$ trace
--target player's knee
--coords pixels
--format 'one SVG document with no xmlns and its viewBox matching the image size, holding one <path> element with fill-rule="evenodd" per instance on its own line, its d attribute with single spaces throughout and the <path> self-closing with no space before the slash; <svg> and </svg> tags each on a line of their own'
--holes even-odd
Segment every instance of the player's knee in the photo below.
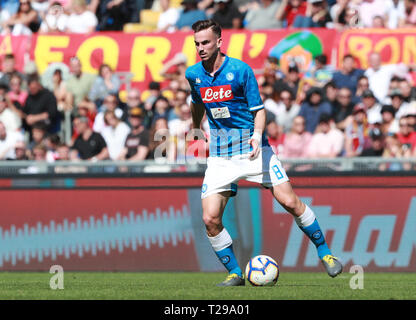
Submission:
<svg viewBox="0 0 416 320">
<path fill-rule="evenodd" d="M 287 195 L 280 198 L 279 200 L 280 204 L 284 207 L 291 213 L 297 212 L 300 205 L 301 205 L 301 201 L 300 200 L 296 195 L 292 194 L 291 195 Z"/>
<path fill-rule="evenodd" d="M 221 219 L 217 216 L 209 214 L 204 214 L 203 217 L 203 221 L 207 229 L 214 228 L 215 228 L 221 225 Z"/>
</svg>

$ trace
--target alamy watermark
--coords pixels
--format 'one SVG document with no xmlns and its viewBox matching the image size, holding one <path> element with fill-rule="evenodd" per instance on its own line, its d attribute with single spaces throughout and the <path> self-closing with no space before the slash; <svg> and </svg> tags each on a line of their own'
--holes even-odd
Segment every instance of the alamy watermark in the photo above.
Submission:
<svg viewBox="0 0 416 320">
<path fill-rule="evenodd" d="M 52 265 L 50 268 L 49 273 L 54 275 L 50 278 L 49 285 L 52 290 L 62 289 L 60 290 L 64 289 L 64 270 L 62 266 L 60 265 Z"/>
<path fill-rule="evenodd" d="M 351 278 L 349 284 L 350 288 L 353 290 L 358 290 L 356 289 L 363 290 L 364 288 L 364 268 L 360 265 L 354 265 L 350 267 L 349 273 L 354 274 Z"/>
</svg>

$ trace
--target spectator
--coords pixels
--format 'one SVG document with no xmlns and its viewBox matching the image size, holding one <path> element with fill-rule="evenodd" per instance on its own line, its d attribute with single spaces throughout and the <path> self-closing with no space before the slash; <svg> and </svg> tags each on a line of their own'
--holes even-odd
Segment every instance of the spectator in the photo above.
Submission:
<svg viewBox="0 0 416 320">
<path fill-rule="evenodd" d="M 94 120 L 93 129 L 96 132 L 103 134 L 103 131 L 106 126 L 105 115 L 106 111 L 110 111 L 114 112 L 115 116 L 119 119 L 123 121 L 127 121 L 127 115 L 120 106 L 118 98 L 116 94 L 108 94 L 105 98 L 99 112 L 96 115 Z"/>
<path fill-rule="evenodd" d="M 353 95 L 357 94 L 356 93 L 358 81 L 363 74 L 364 74 L 364 70 L 356 68 L 356 64 L 354 56 L 350 54 L 346 54 L 343 58 L 341 67 L 339 71 L 335 71 L 333 75 L 332 80 L 335 84 L 337 88 L 346 87 L 350 89 Z"/>
<path fill-rule="evenodd" d="M 141 161 L 146 159 L 149 153 L 149 132 L 144 126 L 142 122 L 144 117 L 144 110 L 138 107 L 130 108 L 130 113 L 129 120 L 131 127 L 131 131 L 128 135 L 125 142 L 123 150 L 120 154 L 118 159 L 120 160 Z"/>
<path fill-rule="evenodd" d="M 67 82 L 63 80 L 62 70 L 58 68 L 53 72 L 52 81 L 52 88 L 51 88 L 54 94 L 57 101 L 58 110 L 63 111 L 70 111 L 72 108 L 70 100 L 70 95 L 68 90 L 67 89 Z"/>
<path fill-rule="evenodd" d="M 399 132 L 397 133 L 397 137 L 402 146 L 402 148 L 403 152 L 407 152 L 407 150 L 409 150 L 413 153 L 416 147 L 416 133 L 414 129 L 407 119 L 408 118 L 404 116 L 400 118 L 399 123 Z"/>
<path fill-rule="evenodd" d="M 124 146 L 127 137 L 131 130 L 129 126 L 118 118 L 113 110 L 106 110 L 104 116 L 104 120 L 106 125 L 102 131 L 102 135 L 105 141 L 107 146 L 110 159 L 115 160 L 119 158 Z"/>
<path fill-rule="evenodd" d="M 313 158 L 334 158 L 338 156 L 343 149 L 344 141 L 344 135 L 340 130 L 336 128 L 334 123 L 329 113 L 324 113 L 320 115 L 318 127 L 316 131 L 313 135 L 307 149 L 307 156 Z"/>
<path fill-rule="evenodd" d="M 306 10 L 305 15 L 297 15 L 294 21 L 292 25 L 296 28 L 310 28 L 317 27 L 321 28 L 330 27 L 331 17 L 327 9 L 327 3 L 323 0 L 307 0 L 307 6 Z"/>
<path fill-rule="evenodd" d="M 356 96 L 356 100 L 355 98 L 354 101 L 359 102 L 361 101 L 363 92 L 367 90 L 369 90 L 370 86 L 369 85 L 369 81 L 367 77 L 368 76 L 363 75 L 359 77 L 357 83 L 357 90 L 355 96 Z"/>
<path fill-rule="evenodd" d="M 43 144 L 38 144 L 34 146 L 31 153 L 32 154 L 31 158 L 35 161 L 40 161 L 42 162 L 47 161 L 47 157 L 46 159 L 47 153 L 47 149 L 45 145 Z"/>
<path fill-rule="evenodd" d="M 24 75 L 17 70 L 16 67 L 16 63 L 14 54 L 6 54 L 3 58 L 2 63 L 2 67 L 0 79 L 0 84 L 4 85 L 8 87 L 9 87 L 10 83 L 11 77 L 16 74 L 20 76 L 22 80 L 23 78 L 24 80 Z"/>
<path fill-rule="evenodd" d="M 373 19 L 374 17 L 378 16 L 383 17 L 387 17 L 388 12 L 387 11 L 386 1 L 384 0 L 364 0 L 360 5 L 358 11 L 359 9 L 359 14 L 361 22 L 362 22 L 364 27 L 368 28 L 372 27 Z"/>
<path fill-rule="evenodd" d="M 369 146 L 369 129 L 367 121 L 367 116 L 364 105 L 359 104 L 354 107 L 353 112 L 353 118 L 351 123 L 346 127 L 345 132 L 345 157 L 355 157 L 360 155 L 363 150 Z"/>
<path fill-rule="evenodd" d="M 186 151 L 188 146 L 187 143 L 187 135 L 192 127 L 192 119 L 190 107 L 187 103 L 183 103 L 176 111 L 178 116 L 174 119 L 168 121 L 169 134 L 174 140 L 175 144 L 175 148 L 176 154 L 174 158 L 182 160 L 186 157 Z"/>
<path fill-rule="evenodd" d="M 352 93 L 348 87 L 341 87 L 338 91 L 336 100 L 334 104 L 332 109 L 333 111 L 332 116 L 337 128 L 344 131 L 349 121 L 351 121 L 351 117 L 354 106 L 354 104 L 352 101 Z"/>
<path fill-rule="evenodd" d="M 0 19 L 0 31 L 2 34 L 8 31 L 4 31 L 4 27 L 5 25 L 7 29 L 8 28 L 5 24 L 5 22 L 9 20 L 14 13 L 16 13 L 19 5 L 19 0 L 5 0 L 1 2 Z"/>
<path fill-rule="evenodd" d="M 182 104 L 187 103 L 188 103 L 188 98 L 190 95 L 189 91 L 179 88 L 173 92 L 173 96 L 170 100 L 169 98 L 169 102 L 173 107 L 174 108 L 180 107 Z"/>
<path fill-rule="evenodd" d="M 338 89 L 333 81 L 332 80 L 326 84 L 325 85 L 323 88 L 324 99 L 331 105 L 331 108 L 335 108 L 333 107 L 335 106 L 338 94 Z"/>
<path fill-rule="evenodd" d="M 414 109 L 408 114 L 406 116 L 408 123 L 412 128 L 413 126 L 413 130 L 416 131 L 416 105 L 414 105 Z"/>
<path fill-rule="evenodd" d="M 50 134 L 45 137 L 44 141 L 45 147 L 46 145 L 47 151 L 46 158 L 47 162 L 55 162 L 58 158 L 58 154 L 57 149 L 61 142 L 60 136 L 57 134 Z"/>
<path fill-rule="evenodd" d="M 381 123 L 381 105 L 377 102 L 376 98 L 371 90 L 367 90 L 363 92 L 362 97 L 362 104 L 367 114 L 367 119 L 368 123 L 372 125 L 376 123 Z"/>
<path fill-rule="evenodd" d="M 278 93 L 279 91 L 282 86 L 286 86 L 290 88 L 296 98 L 299 91 L 299 85 L 300 87 L 301 79 L 299 69 L 297 65 L 295 64 L 290 64 L 288 68 L 287 74 L 285 78 L 276 81 L 274 85 L 274 91 L 275 89 Z"/>
<path fill-rule="evenodd" d="M 7 132 L 6 129 L 5 125 L 0 120 L 0 160 L 15 159 L 15 146 L 18 141 L 23 141 L 24 139 L 23 135 L 20 132 L 16 131 Z"/>
<path fill-rule="evenodd" d="M 42 20 L 40 27 L 39 32 L 44 33 L 48 33 L 63 32 L 67 29 L 68 21 L 68 16 L 65 12 L 63 7 L 61 3 L 57 1 L 51 3 L 46 15 Z"/>
<path fill-rule="evenodd" d="M 296 103 L 295 104 L 294 96 L 291 90 L 287 88 L 283 88 L 280 92 L 276 92 L 278 93 L 280 102 L 277 103 L 269 99 L 264 102 L 266 109 L 271 112 L 275 115 L 277 124 L 282 127 L 283 131 L 285 133 L 290 131 L 294 118 L 298 115 L 300 110 L 300 106 Z"/>
<path fill-rule="evenodd" d="M 244 25 L 246 29 L 254 30 L 259 29 L 277 29 L 282 27 L 282 22 L 275 18 L 278 10 L 282 2 L 281 0 L 260 0 L 260 3 L 255 2 L 248 10 L 244 18 Z"/>
<path fill-rule="evenodd" d="M 311 78 L 314 82 L 316 86 L 322 87 L 332 79 L 332 76 L 334 72 L 333 68 L 329 65 L 327 63 L 327 57 L 324 53 L 319 55 L 315 56 L 313 60 L 314 62 L 310 69 L 304 76 L 304 78 Z"/>
<path fill-rule="evenodd" d="M 148 157 L 149 159 L 153 159 L 157 162 L 164 162 L 168 161 L 171 162 L 175 160 L 175 156 L 173 140 L 170 136 L 169 132 L 168 123 L 165 118 L 157 118 L 154 122 L 150 132 L 149 156 Z"/>
<path fill-rule="evenodd" d="M 49 1 L 47 0 L 31 0 L 31 4 L 33 8 L 37 12 L 40 19 L 43 19 L 49 7 Z"/>
<path fill-rule="evenodd" d="M 295 19 L 298 15 L 305 15 L 307 6 L 306 2 L 303 0 L 282 0 L 282 2 L 275 16 L 276 20 L 281 21 L 283 26 L 288 27 L 292 27 L 293 23 Z"/>
<path fill-rule="evenodd" d="M 40 122 L 39 123 L 35 123 L 31 129 L 30 134 L 30 142 L 27 147 L 31 152 L 35 146 L 39 144 L 44 144 L 47 137 L 47 129 L 44 123 Z"/>
<path fill-rule="evenodd" d="M 309 144 L 312 137 L 312 133 L 305 131 L 305 119 L 301 116 L 296 116 L 293 121 L 292 127 L 290 132 L 286 135 L 283 146 L 283 152 L 279 157 L 286 158 L 305 158 L 307 154 L 306 152 Z"/>
<path fill-rule="evenodd" d="M 368 77 L 369 83 L 370 88 L 379 102 L 383 103 L 388 93 L 390 82 L 395 73 L 399 71 L 400 68 L 408 68 L 403 64 L 396 64 L 382 65 L 380 53 L 376 52 L 372 52 L 369 56 L 369 68 L 365 71 L 365 75 Z"/>
<path fill-rule="evenodd" d="M 271 119 L 271 120 L 267 122 L 266 128 L 266 132 L 268 140 L 269 143 L 275 153 L 275 154 L 279 155 L 283 153 L 284 152 L 284 148 L 285 134 L 282 127 L 273 119 Z"/>
<path fill-rule="evenodd" d="M 370 133 L 371 145 L 368 147 L 364 148 L 361 154 L 359 155 L 362 157 L 376 157 L 374 156 L 380 157 L 383 155 L 384 151 L 384 136 L 382 132 L 379 129 L 375 128 Z"/>
<path fill-rule="evenodd" d="M 144 92 L 143 91 L 142 97 L 141 97 L 144 103 L 144 106 L 146 111 L 151 110 L 154 103 L 159 96 L 161 96 L 161 89 L 160 84 L 159 82 L 151 81 L 148 86 L 148 90 Z"/>
<path fill-rule="evenodd" d="M 21 118 L 20 117 L 18 113 L 10 107 L 11 105 L 10 101 L 8 99 L 6 95 L 0 94 L 0 120 L 4 125 L 6 129 L 7 132 L 13 132 L 17 131 L 21 128 L 22 124 Z"/>
<path fill-rule="evenodd" d="M 243 22 L 243 17 L 238 8 L 234 5 L 233 0 L 214 0 L 215 6 L 215 11 L 212 17 L 213 20 L 217 21 L 220 25 L 222 29 L 238 29 L 242 28 Z"/>
<path fill-rule="evenodd" d="M 179 13 L 178 9 L 170 6 L 170 4 L 171 0 L 160 0 L 159 2 L 162 11 L 159 17 L 157 25 L 157 31 L 161 32 L 165 31 L 171 33 L 175 31 L 175 26 L 177 21 L 179 17 Z"/>
<path fill-rule="evenodd" d="M 56 161 L 70 161 L 70 155 L 71 151 L 69 146 L 68 145 L 64 143 L 60 143 L 56 148 L 56 152 L 57 156 Z"/>
<path fill-rule="evenodd" d="M 70 94 L 69 98 L 69 102 L 75 112 L 80 102 L 87 98 L 90 91 L 95 80 L 96 76 L 91 74 L 85 73 L 82 70 L 82 66 L 81 62 L 78 57 L 72 57 L 69 64 L 71 72 L 71 74 L 67 81 L 67 90 Z"/>
<path fill-rule="evenodd" d="M 103 160 L 107 159 L 109 155 L 107 146 L 105 141 L 101 134 L 95 132 L 89 127 L 88 122 L 88 118 L 78 116 L 74 118 L 73 123 L 75 129 L 79 134 L 74 143 L 72 147 L 71 159 L 79 159 L 92 161 Z"/>
<path fill-rule="evenodd" d="M 396 134 L 399 130 L 398 120 L 396 119 L 395 118 L 395 112 L 396 112 L 395 108 L 391 105 L 384 105 L 381 110 L 382 121 L 381 124 L 381 131 L 385 137 L 386 136 L 392 134 Z"/>
<path fill-rule="evenodd" d="M 7 95 L 9 99 L 16 107 L 21 108 L 25 103 L 28 96 L 28 92 L 27 91 L 22 89 L 22 80 L 21 76 L 17 73 L 14 73 L 10 76 L 10 80 L 9 84 L 10 90 L 7 94 Z"/>
<path fill-rule="evenodd" d="M 185 72 L 187 68 L 187 57 L 181 52 L 179 52 L 171 59 L 166 62 L 163 66 L 160 71 L 160 75 L 166 79 L 172 81 L 176 81 L 181 89 L 189 90 L 189 84 L 185 77 Z"/>
<path fill-rule="evenodd" d="M 113 94 L 117 95 L 120 89 L 121 83 L 120 79 L 113 71 L 111 67 L 107 64 L 100 64 L 98 75 L 95 79 L 88 95 L 89 100 L 94 102 L 98 108 L 102 103 L 105 97 L 109 94 Z"/>
<path fill-rule="evenodd" d="M 130 12 L 129 1 L 119 0 L 100 0 L 96 7 L 96 14 L 98 22 L 97 26 L 97 30 L 102 31 L 122 31 L 125 23 L 129 22 Z"/>
<path fill-rule="evenodd" d="M 374 16 L 373 19 L 371 28 L 386 28 L 386 24 L 385 19 L 383 16 Z"/>
<path fill-rule="evenodd" d="M 387 0 L 386 6 L 387 18 L 387 24 L 388 28 L 392 29 L 396 29 L 404 26 L 406 18 L 405 1 L 401 0 Z"/>
<path fill-rule="evenodd" d="M 313 133 L 318 125 L 321 114 L 326 113 L 331 114 L 332 112 L 331 105 L 330 107 L 329 103 L 323 100 L 322 89 L 316 87 L 312 87 L 307 93 L 306 101 L 302 103 L 301 108 L 299 114 L 305 118 L 306 122 L 306 131 Z"/>
<path fill-rule="evenodd" d="M 26 115 L 25 118 L 25 124 L 27 128 L 31 128 L 35 123 L 40 122 L 44 123 L 46 125 L 48 132 L 53 133 L 58 132 L 60 123 L 59 122 L 60 119 L 57 107 L 57 102 L 53 93 L 42 86 L 36 73 L 28 78 L 28 84 L 29 94 L 24 106 L 23 110 Z"/>
<path fill-rule="evenodd" d="M 405 27 L 414 27 L 416 24 L 416 0 L 405 0 Z"/>
<path fill-rule="evenodd" d="M 382 157 L 387 159 L 398 158 L 410 157 L 411 155 L 410 150 L 406 148 L 403 149 L 397 135 L 393 134 L 386 137 L 385 142 L 385 148 Z M 402 170 L 409 166 L 409 164 L 396 162 L 392 162 L 388 163 L 384 163 L 380 166 L 380 170 L 384 170 L 395 171 Z"/>
<path fill-rule="evenodd" d="M 98 24 L 98 20 L 95 14 L 87 9 L 87 5 L 85 0 L 72 0 L 72 12 L 69 16 L 67 23 L 66 31 L 70 33 L 86 34 L 95 31 Z"/>
<path fill-rule="evenodd" d="M 153 122 L 158 118 L 162 117 L 167 119 L 167 121 L 169 121 L 175 118 L 176 118 L 176 116 L 172 107 L 169 103 L 168 99 L 162 96 L 159 96 L 154 103 L 152 108 L 154 116 L 153 117 Z"/>
<path fill-rule="evenodd" d="M 399 119 L 404 115 L 411 109 L 411 105 L 405 101 L 400 89 L 396 89 L 391 92 L 390 96 L 391 100 L 391 105 L 394 107 L 395 111 L 395 115 L 396 119 Z"/>
<path fill-rule="evenodd" d="M 26 145 L 24 141 L 22 140 L 20 140 L 15 143 L 14 150 L 15 158 L 9 160 L 17 160 L 24 161 L 29 160 L 28 154 L 28 150 L 26 149 Z"/>
<path fill-rule="evenodd" d="M 8 20 L 3 23 L 3 32 L 9 33 L 14 36 L 25 35 L 30 35 L 33 33 L 38 31 L 40 24 L 38 13 L 32 7 L 30 0 L 20 0 L 19 5 L 17 12 L 13 15 Z"/>
<path fill-rule="evenodd" d="M 414 87 L 412 87 L 411 83 L 406 79 L 401 79 L 399 82 L 398 90 L 399 88 L 405 102 L 410 103 L 416 101 L 416 88 Z"/>
<path fill-rule="evenodd" d="M 207 17 L 204 11 L 199 9 L 198 9 L 196 0 L 184 0 L 180 3 L 184 7 L 182 11 L 180 11 L 179 17 L 177 21 L 175 26 L 177 30 L 187 31 L 191 30 L 191 27 L 196 21 L 201 20 L 205 20 Z"/>
<path fill-rule="evenodd" d="M 340 25 L 339 28 L 340 29 L 348 23 L 345 18 L 346 12 L 349 9 L 350 5 L 350 1 L 348 0 L 337 0 L 335 4 L 330 8 L 329 12 L 332 20 L 335 24 Z"/>
</svg>

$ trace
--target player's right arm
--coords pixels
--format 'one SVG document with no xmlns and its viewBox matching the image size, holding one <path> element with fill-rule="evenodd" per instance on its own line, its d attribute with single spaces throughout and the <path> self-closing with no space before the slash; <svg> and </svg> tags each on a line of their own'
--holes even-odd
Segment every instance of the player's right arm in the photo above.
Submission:
<svg viewBox="0 0 416 320">
<path fill-rule="evenodd" d="M 193 128 L 196 129 L 200 129 L 201 125 L 201 122 L 205 113 L 205 109 L 204 104 L 191 102 L 190 105 L 190 106 L 192 117 Z"/>
</svg>

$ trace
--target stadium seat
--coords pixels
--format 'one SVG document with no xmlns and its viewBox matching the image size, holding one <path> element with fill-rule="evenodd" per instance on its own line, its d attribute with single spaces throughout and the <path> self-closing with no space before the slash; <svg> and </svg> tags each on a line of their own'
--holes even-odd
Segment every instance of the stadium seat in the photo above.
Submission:
<svg viewBox="0 0 416 320">
<path fill-rule="evenodd" d="M 179 8 L 181 6 L 181 2 L 184 0 L 171 0 L 170 5 L 170 7 L 177 8 Z"/>
<path fill-rule="evenodd" d="M 141 10 L 140 15 L 141 22 L 139 23 L 128 23 L 124 25 L 123 31 L 128 33 L 141 32 L 148 32 L 155 31 L 157 27 L 158 20 L 161 12 L 148 9 L 143 9 L 145 10 Z"/>
<path fill-rule="evenodd" d="M 153 31 L 154 30 L 152 27 L 145 25 L 141 23 L 126 23 L 123 28 L 123 32 L 128 33 L 147 32 Z"/>
</svg>

